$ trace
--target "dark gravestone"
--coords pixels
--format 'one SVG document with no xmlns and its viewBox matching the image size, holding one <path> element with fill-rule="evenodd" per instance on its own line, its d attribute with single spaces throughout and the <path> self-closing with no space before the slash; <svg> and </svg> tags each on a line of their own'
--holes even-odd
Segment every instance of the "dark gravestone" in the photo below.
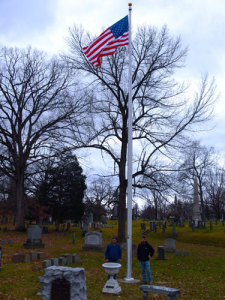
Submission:
<svg viewBox="0 0 225 300">
<path fill-rule="evenodd" d="M 150 222 L 150 231 L 154 230 L 153 229 L 153 224 L 154 223 Z"/>
<path fill-rule="evenodd" d="M 156 259 L 159 260 L 165 260 L 166 259 L 165 256 L 165 251 L 164 246 L 158 246 L 157 251 L 158 249 L 158 255 Z"/>
<path fill-rule="evenodd" d="M 146 224 L 145 223 L 141 223 L 141 230 L 146 230 Z"/>
<path fill-rule="evenodd" d="M 52 283 L 51 290 L 51 300 L 70 300 L 70 282 L 63 278 L 57 278 L 59 279 L 55 279 Z"/>
</svg>

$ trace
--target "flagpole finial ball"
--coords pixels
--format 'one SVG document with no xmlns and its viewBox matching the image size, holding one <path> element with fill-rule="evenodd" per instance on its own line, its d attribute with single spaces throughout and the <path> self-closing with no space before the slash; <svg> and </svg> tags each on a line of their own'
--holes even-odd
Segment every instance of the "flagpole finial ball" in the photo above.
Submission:
<svg viewBox="0 0 225 300">
<path fill-rule="evenodd" d="M 128 6 L 132 6 L 132 5 L 131 1 L 129 4 L 128 2 Z"/>
</svg>

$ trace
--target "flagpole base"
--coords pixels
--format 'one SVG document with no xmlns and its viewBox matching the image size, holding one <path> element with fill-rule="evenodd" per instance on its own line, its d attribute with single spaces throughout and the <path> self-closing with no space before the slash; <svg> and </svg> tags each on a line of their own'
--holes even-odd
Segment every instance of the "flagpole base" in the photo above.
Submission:
<svg viewBox="0 0 225 300">
<path fill-rule="evenodd" d="M 133 277 L 126 278 L 128 277 L 122 279 L 118 279 L 118 280 L 120 283 L 135 284 L 140 282 L 140 280 L 132 278 Z"/>
</svg>

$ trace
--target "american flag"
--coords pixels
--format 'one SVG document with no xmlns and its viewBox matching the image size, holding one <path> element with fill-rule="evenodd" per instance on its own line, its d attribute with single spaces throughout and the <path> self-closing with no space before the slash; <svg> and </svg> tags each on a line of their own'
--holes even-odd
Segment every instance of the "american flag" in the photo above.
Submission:
<svg viewBox="0 0 225 300">
<path fill-rule="evenodd" d="M 127 16 L 117 22 L 107 29 L 98 37 L 93 41 L 86 47 L 83 48 L 83 51 L 90 63 L 96 66 L 101 66 L 102 58 L 104 56 L 112 55 L 116 50 L 117 47 L 122 46 L 128 45 L 129 41 L 128 17 L 129 16 Z"/>
</svg>

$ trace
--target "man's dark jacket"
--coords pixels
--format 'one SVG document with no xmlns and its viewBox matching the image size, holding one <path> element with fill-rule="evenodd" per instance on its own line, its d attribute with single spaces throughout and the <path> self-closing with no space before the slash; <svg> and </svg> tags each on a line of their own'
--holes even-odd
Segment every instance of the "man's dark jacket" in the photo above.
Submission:
<svg viewBox="0 0 225 300">
<path fill-rule="evenodd" d="M 154 249 L 146 240 L 145 243 L 142 243 L 142 242 L 138 245 L 137 252 L 137 257 L 139 261 L 148 261 L 149 259 L 149 254 L 152 257 L 154 254 Z"/>
</svg>

